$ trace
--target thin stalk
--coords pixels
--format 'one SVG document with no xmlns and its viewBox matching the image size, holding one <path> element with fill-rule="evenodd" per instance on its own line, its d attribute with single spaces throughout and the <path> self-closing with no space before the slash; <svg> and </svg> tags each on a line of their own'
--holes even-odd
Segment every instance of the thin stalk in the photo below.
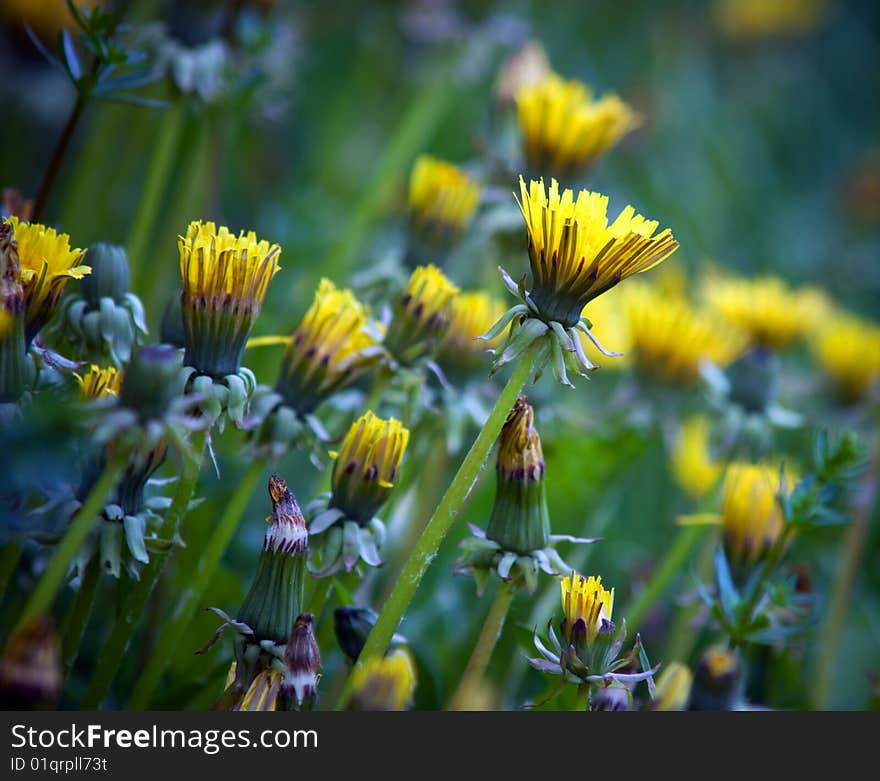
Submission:
<svg viewBox="0 0 880 781">
<path fill-rule="evenodd" d="M 83 545 L 128 463 L 129 452 L 127 448 L 121 448 L 115 457 L 109 461 L 81 507 L 74 517 L 67 531 L 57 547 L 48 565 L 41 576 L 25 605 L 13 631 L 10 636 L 14 636 L 26 626 L 32 619 L 49 611 L 63 582 L 71 564 Z"/>
<path fill-rule="evenodd" d="M 863 478 L 855 504 L 853 521 L 847 530 L 837 569 L 838 574 L 834 581 L 824 625 L 818 636 L 822 638 L 818 652 L 811 696 L 812 709 L 823 710 L 830 706 L 833 672 L 843 632 L 869 529 L 877 493 L 877 477 L 880 470 L 880 444 L 877 445 L 870 468 Z"/>
<path fill-rule="evenodd" d="M 39 222 L 45 209 L 52 188 L 77 125 L 80 119 L 86 104 L 85 98 L 80 93 L 77 97 L 71 112 L 57 141 L 45 171 L 35 199 L 31 218 L 32 222 Z"/>
<path fill-rule="evenodd" d="M 138 679 L 127 706 L 127 710 L 142 710 L 148 708 L 156 688 L 167 665 L 177 649 L 181 639 L 197 610 L 240 523 L 243 514 L 259 480 L 266 462 L 262 457 L 253 460 L 238 485 L 196 563 L 196 567 L 186 591 L 163 628 L 149 661 Z"/>
<path fill-rule="evenodd" d="M 705 529 L 701 526 L 684 526 L 680 530 L 647 584 L 638 597 L 621 615 L 625 616 L 628 626 L 638 627 L 655 602 L 663 596 L 671 581 L 680 574 L 684 565 Z"/>
<path fill-rule="evenodd" d="M 472 694 L 478 691 L 485 672 L 503 628 L 514 594 L 514 590 L 510 582 L 503 581 L 492 604 L 470 658 L 458 686 L 450 700 L 448 710 L 468 710 Z"/>
<path fill-rule="evenodd" d="M 143 268 L 143 257 L 154 231 L 156 222 L 173 166 L 183 126 L 184 110 L 182 105 L 178 104 L 170 107 L 164 114 L 149 163 L 146 170 L 146 179 L 128 243 L 128 252 L 130 263 L 135 269 Z"/>
<path fill-rule="evenodd" d="M 488 418 L 463 461 L 408 558 L 394 588 L 384 605 L 360 655 L 361 661 L 384 654 L 429 565 L 454 522 L 471 491 L 510 410 L 530 374 L 541 344 L 537 342 L 529 348 L 515 367 Z M 347 705 L 351 691 L 348 683 L 336 708 L 341 709 Z"/>
<path fill-rule="evenodd" d="M 144 614 L 149 597 L 163 570 L 168 554 L 153 553 L 149 563 L 142 572 L 139 580 L 134 583 L 124 600 L 111 633 L 102 650 L 81 706 L 82 710 L 96 710 L 104 698 L 120 666 L 136 626 Z M 191 441 L 192 457 L 185 460 L 175 495 L 159 531 L 159 536 L 166 539 L 172 539 L 177 535 L 181 521 L 185 514 L 195 490 L 207 442 L 208 432 L 203 430 L 194 433 Z"/>
<path fill-rule="evenodd" d="M 69 673 L 75 663 L 86 627 L 90 618 L 101 573 L 101 564 L 100 557 L 97 552 L 93 554 L 83 572 L 77 593 L 65 616 L 60 631 L 62 640 L 63 670 L 65 674 Z"/>
<path fill-rule="evenodd" d="M 19 540 L 12 540 L 4 545 L 0 551 L 0 598 L 5 595 L 8 586 L 17 568 L 22 549 L 22 542 Z"/>
</svg>

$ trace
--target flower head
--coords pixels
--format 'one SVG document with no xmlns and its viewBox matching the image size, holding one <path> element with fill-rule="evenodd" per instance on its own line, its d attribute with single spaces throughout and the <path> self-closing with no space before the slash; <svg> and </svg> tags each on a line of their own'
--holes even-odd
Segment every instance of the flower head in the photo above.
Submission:
<svg viewBox="0 0 880 781">
<path fill-rule="evenodd" d="M 185 337 L 186 365 L 194 367 L 198 373 L 218 378 L 238 373 L 245 344 L 260 310 L 270 282 L 279 269 L 278 260 L 281 251 L 279 246 L 257 238 L 254 232 L 233 234 L 224 225 L 218 229 L 213 222 L 194 221 L 178 240 L 182 286 L 181 296 Z"/>
<path fill-rule="evenodd" d="M 385 711 L 401 711 L 406 709 L 412 700 L 416 683 L 415 665 L 408 650 L 401 648 L 390 652 L 384 657 L 373 657 L 367 660 L 352 672 L 352 682 L 353 694 L 351 704 L 352 710 Z"/>
<path fill-rule="evenodd" d="M 101 368 L 93 363 L 84 375 L 74 373 L 74 377 L 79 385 L 81 397 L 85 399 L 94 399 L 109 396 L 118 396 L 122 382 L 122 372 L 114 367 Z"/>
<path fill-rule="evenodd" d="M 276 389 L 286 404 L 300 415 L 309 414 L 328 396 L 352 383 L 378 361 L 382 353 L 380 346 L 381 336 L 369 322 L 367 311 L 350 290 L 339 290 L 329 279 L 322 279 L 311 305 L 300 324 L 295 328 L 285 352 Z"/>
<path fill-rule="evenodd" d="M 71 249 L 68 234 L 60 234 L 54 229 L 41 224 L 23 222 L 13 216 L 6 221 L 12 226 L 17 247 L 25 299 L 25 337 L 28 345 L 42 328 L 54 315 L 69 279 L 81 279 L 91 272 L 91 267 L 80 263 L 85 253 L 82 249 Z"/>
<path fill-rule="evenodd" d="M 880 379 L 880 325 L 845 313 L 831 315 L 812 342 L 813 352 L 822 368 L 843 397 L 850 400 L 861 399 Z"/>
<path fill-rule="evenodd" d="M 449 305 L 459 290 L 436 266 L 418 266 L 412 273 L 402 295 L 395 306 L 391 323 L 385 336 L 384 343 L 393 356 L 404 365 L 410 365 L 420 358 L 432 354 L 445 333 L 449 322 Z"/>
<path fill-rule="evenodd" d="M 483 364 L 486 352 L 486 343 L 474 340 L 489 329 L 504 313 L 505 308 L 502 302 L 484 291 L 466 291 L 454 296 L 450 305 L 448 329 L 438 348 L 438 361 L 445 367 L 454 370 L 459 368 L 470 369 Z M 489 347 L 497 346 L 501 337 L 497 337 L 489 342 Z"/>
<path fill-rule="evenodd" d="M 710 446 L 710 423 L 706 417 L 697 415 L 690 417 L 684 421 L 672 454 L 672 464 L 676 480 L 688 494 L 697 499 L 702 498 L 718 482 L 724 467 L 713 457 Z"/>
<path fill-rule="evenodd" d="M 298 709 L 307 710 L 312 708 L 317 699 L 317 688 L 320 677 L 321 657 L 314 630 L 314 616 L 310 613 L 298 615 L 294 622 L 290 637 L 284 652 L 285 674 L 284 680 L 280 693 L 281 704 L 288 710 Z"/>
<path fill-rule="evenodd" d="M 585 577 L 573 571 L 571 575 L 561 580 L 561 593 L 565 630 L 569 635 L 576 634 L 585 635 L 587 644 L 592 644 L 601 632 L 606 634 L 615 628 L 611 619 L 615 589 L 607 590 L 601 585 L 601 577 L 595 576 Z"/>
<path fill-rule="evenodd" d="M 673 662 L 664 667 L 657 680 L 656 687 L 651 705 L 651 710 L 664 711 L 681 711 L 687 709 L 693 679 L 693 675 L 687 666 L 679 662 Z"/>
<path fill-rule="evenodd" d="M 591 88 L 576 80 L 568 81 L 551 72 L 538 82 L 524 86 L 516 93 L 516 103 L 525 156 L 530 172 L 548 170 L 558 175 L 567 175 L 585 167 L 600 157 L 619 142 L 621 138 L 640 124 L 637 114 L 615 94 L 607 94 L 600 99 L 594 99 Z"/>
</svg>

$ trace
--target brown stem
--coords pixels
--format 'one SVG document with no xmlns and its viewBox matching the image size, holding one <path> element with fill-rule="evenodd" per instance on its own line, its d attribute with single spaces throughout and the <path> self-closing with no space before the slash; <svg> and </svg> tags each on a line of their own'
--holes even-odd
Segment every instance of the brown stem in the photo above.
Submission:
<svg viewBox="0 0 880 781">
<path fill-rule="evenodd" d="M 85 107 L 85 101 L 82 95 L 78 95 L 70 115 L 56 144 L 46 169 L 35 200 L 31 216 L 32 222 L 39 222 L 44 211 L 51 190 L 76 127 Z"/>
</svg>

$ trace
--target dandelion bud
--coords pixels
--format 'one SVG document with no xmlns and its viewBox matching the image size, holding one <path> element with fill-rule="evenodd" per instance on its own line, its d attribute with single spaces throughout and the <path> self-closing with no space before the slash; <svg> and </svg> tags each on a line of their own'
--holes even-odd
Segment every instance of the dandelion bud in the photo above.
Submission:
<svg viewBox="0 0 880 781">
<path fill-rule="evenodd" d="M 90 274 L 84 278 L 80 286 L 80 291 L 83 298 L 91 307 L 99 307 L 102 298 L 108 298 L 117 303 L 122 303 L 129 288 L 130 275 L 126 251 L 121 246 L 100 242 L 89 248 L 89 262 L 92 270 Z"/>
<path fill-rule="evenodd" d="M 459 289 L 447 279 L 437 267 L 429 265 L 417 267 L 412 273 L 403 294 L 395 306 L 392 319 L 384 340 L 387 349 L 402 365 L 410 365 L 419 359 L 431 355 L 446 332 L 449 321 L 449 304 Z"/>
<path fill-rule="evenodd" d="M 0 702 L 3 708 L 17 710 L 55 707 L 61 692 L 62 680 L 60 644 L 51 618 L 43 616 L 34 619 L 12 638 L 6 651 L 0 662 Z"/>
<path fill-rule="evenodd" d="M 545 548 L 549 542 L 550 528 L 544 480 L 545 464 L 539 435 L 534 425 L 534 410 L 525 397 L 519 397 L 502 428 L 499 439 L 496 466 L 496 494 L 491 517 L 486 532 L 486 537 L 497 542 L 505 549 L 521 554 Z"/>
<path fill-rule="evenodd" d="M 178 379 L 181 366 L 181 360 L 179 352 L 169 345 L 147 345 L 136 351 L 126 369 L 125 381 L 120 392 L 120 404 L 137 412 L 141 421 L 145 421 L 164 418 L 172 403 L 178 396 Z"/>
<path fill-rule="evenodd" d="M 311 710 L 317 699 L 317 687 L 321 662 L 320 651 L 314 634 L 314 618 L 312 614 L 304 614 L 297 617 L 285 649 L 284 660 L 287 669 L 280 693 L 282 706 L 288 710 Z"/>
<path fill-rule="evenodd" d="M 25 327 L 25 297 L 17 247 L 11 223 L 3 220 L 0 224 L 0 404 L 18 402 L 27 386 L 35 378 L 35 367 L 26 352 Z"/>
<path fill-rule="evenodd" d="M 594 99 L 590 88 L 577 80 L 567 81 L 552 72 L 536 83 L 523 86 L 515 95 L 524 154 L 529 172 L 549 171 L 557 176 L 571 176 L 587 167 L 619 142 L 621 138 L 640 124 L 637 114 L 615 94 L 608 94 L 598 100 Z"/>
<path fill-rule="evenodd" d="M 652 710 L 665 711 L 681 711 L 687 709 L 690 695 L 693 676 L 689 668 L 680 662 L 673 662 L 663 668 L 657 680 L 653 700 L 650 706 Z"/>
<path fill-rule="evenodd" d="M 416 683 L 415 665 L 409 652 L 402 648 L 391 651 L 384 657 L 372 657 L 352 672 L 353 695 L 350 709 L 362 711 L 404 711 L 412 701 Z"/>
<path fill-rule="evenodd" d="M 322 401 L 335 392 L 351 384 L 376 363 L 382 355 L 381 336 L 369 322 L 366 309 L 349 290 L 338 290 L 330 280 L 322 279 L 311 306 L 302 321 L 292 333 L 290 343 L 286 348 L 276 389 L 286 405 L 302 416 L 311 413 Z"/>
<path fill-rule="evenodd" d="M 422 155 L 417 159 L 412 171 L 409 188 L 409 231 L 407 257 L 407 265 L 413 269 L 419 261 L 427 261 L 442 266 L 446 255 L 456 240 L 469 226 L 479 202 L 480 194 L 480 185 L 456 166 L 427 155 Z"/>
<path fill-rule="evenodd" d="M 16 217 L 10 217 L 6 222 L 11 225 L 17 245 L 25 303 L 25 342 L 28 347 L 41 329 L 54 315 L 68 282 L 72 279 L 82 279 L 91 272 L 90 266 L 79 264 L 86 251 L 79 249 L 71 249 L 68 234 L 59 234 L 53 229 L 37 223 L 22 222 Z"/>
<path fill-rule="evenodd" d="M 269 640 L 278 644 L 286 644 L 290 627 L 290 617 L 299 615 L 303 604 L 303 579 L 308 550 L 308 534 L 305 521 L 295 498 L 281 478 L 273 475 L 269 481 L 269 491 L 272 504 L 272 510 L 256 575 L 238 615 L 238 620 L 250 626 L 254 633 L 254 641 Z"/>
<path fill-rule="evenodd" d="M 190 223 L 185 236 L 180 236 L 178 242 L 182 283 L 181 297 L 184 329 L 185 365 L 193 367 L 199 373 L 218 379 L 239 373 L 244 349 L 254 323 L 260 311 L 270 282 L 279 269 L 278 260 L 281 251 L 279 246 L 257 238 L 254 232 L 233 234 L 224 226 L 218 229 L 213 222 L 195 222 Z"/>
<path fill-rule="evenodd" d="M 334 610 L 334 626 L 335 634 L 338 644 L 343 652 L 352 663 L 356 662 L 377 618 L 377 614 L 372 609 L 352 606 L 346 606 Z"/>
<path fill-rule="evenodd" d="M 728 467 L 723 486 L 721 516 L 723 544 L 728 558 L 733 565 L 744 568 L 752 567 L 761 560 L 776 542 L 783 530 L 784 522 L 779 500 L 781 486 L 779 469 L 770 466 L 738 462 Z"/>
<path fill-rule="evenodd" d="M 704 653 L 694 673 L 688 709 L 692 711 L 716 711 L 735 710 L 741 700 L 743 680 L 743 670 L 736 651 L 717 646 L 711 648 Z"/>
<path fill-rule="evenodd" d="M 342 510 L 347 517 L 363 525 L 372 519 L 390 495 L 398 476 L 401 462 L 409 440 L 409 431 L 395 418 L 384 420 L 368 411 L 350 427 L 334 463 L 332 473 L 332 497 L 330 506 Z"/>
</svg>

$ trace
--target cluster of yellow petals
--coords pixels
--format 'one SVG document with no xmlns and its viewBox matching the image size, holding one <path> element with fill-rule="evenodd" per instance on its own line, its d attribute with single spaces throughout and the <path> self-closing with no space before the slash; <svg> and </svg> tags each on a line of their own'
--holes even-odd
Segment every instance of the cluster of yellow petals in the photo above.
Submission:
<svg viewBox="0 0 880 781">
<path fill-rule="evenodd" d="M 614 589 L 606 590 L 601 584 L 601 577 L 597 576 L 585 577 L 573 571 L 571 575 L 561 580 L 561 593 L 563 612 L 569 632 L 580 619 L 585 622 L 588 643 L 594 641 L 604 622 L 611 622 L 614 597 Z"/>
<path fill-rule="evenodd" d="M 101 368 L 93 363 L 84 375 L 73 373 L 80 388 L 81 398 L 86 399 L 94 399 L 109 396 L 117 396 L 121 388 L 123 373 L 114 367 Z"/>
<path fill-rule="evenodd" d="M 704 416 L 696 415 L 685 419 L 672 453 L 672 466 L 676 480 L 683 489 L 696 500 L 706 495 L 717 483 L 723 470 L 723 464 L 713 458 L 710 447 L 710 421 Z"/>
<path fill-rule="evenodd" d="M 352 424 L 336 457 L 334 468 L 334 477 L 339 469 L 346 470 L 353 467 L 357 472 L 356 477 L 376 482 L 383 488 L 392 488 L 409 439 L 410 431 L 396 418 L 385 419 L 379 418 L 372 411 L 368 411 Z"/>
<path fill-rule="evenodd" d="M 374 710 L 399 711 L 405 710 L 412 700 L 415 691 L 416 679 L 415 665 L 409 652 L 399 647 L 383 657 L 373 657 L 367 660 L 352 672 L 352 700 L 356 707 Z"/>
<path fill-rule="evenodd" d="M 543 475 L 545 464 L 540 437 L 534 423 L 534 409 L 524 396 L 516 401 L 503 426 L 499 436 L 497 466 L 499 474 L 503 473 L 508 479 L 513 478 L 521 481 L 526 479 L 537 480 Z"/>
<path fill-rule="evenodd" d="M 440 354 L 454 360 L 463 360 L 470 356 L 482 356 L 488 347 L 496 346 L 504 336 L 500 335 L 490 342 L 475 341 L 475 338 L 487 332 L 503 314 L 506 308 L 503 301 L 483 291 L 466 291 L 453 296 L 450 304 L 448 329 L 438 349 Z"/>
<path fill-rule="evenodd" d="M 817 331 L 811 345 L 818 362 L 842 395 L 848 399 L 855 400 L 864 396 L 880 379 L 880 328 L 877 324 L 846 313 L 834 313 Z"/>
<path fill-rule="evenodd" d="M 481 188 L 477 181 L 453 164 L 428 155 L 422 155 L 416 161 L 411 174 L 409 189 L 409 209 L 415 220 L 422 223 L 430 223 L 446 229 L 453 233 L 461 233 L 470 223 L 480 200 Z"/>
<path fill-rule="evenodd" d="M 447 309 L 455 295 L 459 293 L 459 288 L 454 284 L 433 264 L 417 267 L 412 273 L 405 288 L 401 301 L 406 312 L 420 325 L 432 328 L 440 321 L 446 322 Z"/>
<path fill-rule="evenodd" d="M 546 169 L 556 173 L 568 172 L 589 164 L 619 142 L 622 137 L 640 124 L 639 116 L 615 94 L 607 94 L 600 99 L 594 99 L 591 88 L 576 80 L 567 80 L 551 72 L 538 82 L 524 85 L 516 94 L 517 113 L 527 161 L 532 170 Z"/>
</svg>

